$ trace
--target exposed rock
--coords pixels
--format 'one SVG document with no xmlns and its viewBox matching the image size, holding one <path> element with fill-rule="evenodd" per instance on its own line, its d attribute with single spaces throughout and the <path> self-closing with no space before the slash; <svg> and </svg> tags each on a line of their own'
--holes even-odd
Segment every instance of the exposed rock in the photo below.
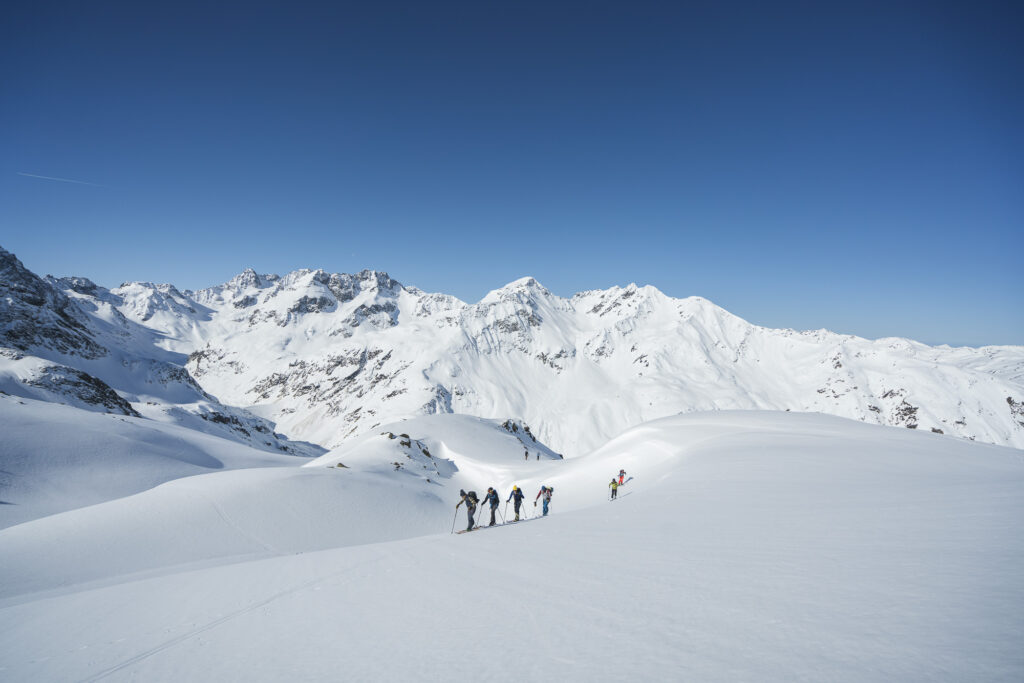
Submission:
<svg viewBox="0 0 1024 683">
<path fill-rule="evenodd" d="M 0 342 L 25 352 L 43 350 L 90 359 L 102 357 L 108 353 L 107 349 L 95 341 L 87 325 L 88 318 L 64 293 L 26 269 L 14 255 L 0 248 Z"/>
<path fill-rule="evenodd" d="M 105 408 L 107 412 L 136 417 L 141 417 L 135 409 L 102 380 L 77 369 L 61 365 L 50 365 L 44 367 L 33 377 L 22 380 L 26 385 L 43 389 L 51 393 L 68 397 L 86 404 Z"/>
</svg>

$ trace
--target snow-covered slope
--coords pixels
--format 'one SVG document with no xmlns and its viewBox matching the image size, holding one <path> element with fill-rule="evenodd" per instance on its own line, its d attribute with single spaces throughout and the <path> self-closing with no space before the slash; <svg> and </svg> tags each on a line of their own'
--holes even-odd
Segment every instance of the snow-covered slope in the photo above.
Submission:
<svg viewBox="0 0 1024 683">
<path fill-rule="evenodd" d="M 1018 526 L 1024 510 L 1024 462 L 1019 451 L 907 430 L 893 430 L 822 415 L 730 411 L 672 417 L 637 427 L 582 458 L 524 458 L 496 424 L 450 416 L 422 418 L 391 437 L 368 436 L 306 467 L 216 473 L 179 480 L 137 496 L 0 530 L 0 673 L 11 680 L 440 680 L 485 674 L 498 681 L 540 677 L 555 680 L 852 681 L 1018 681 L 1024 676 L 1021 657 L 1024 541 Z M 518 480 L 531 495 L 542 481 L 556 489 L 550 517 L 459 536 L 449 534 L 458 487 Z M 379 449 L 422 447 L 430 451 L 394 470 Z M 622 467 L 632 478 L 614 503 L 606 502 L 608 480 Z M 432 482 L 405 469 L 433 458 L 439 460 Z M 410 447 L 391 446 L 407 432 Z M 489 447 L 466 449 L 482 438 Z"/>
<path fill-rule="evenodd" d="M 74 416 L 46 414 L 70 408 L 45 405 L 26 406 L 13 417 L 25 420 L 12 433 L 12 449 L 31 455 L 8 464 L 13 482 L 7 507 L 0 508 L 0 528 L 25 521 L 30 513 L 69 511 L 15 527 L 5 536 L 6 550 L 26 556 L 44 555 L 47 565 L 17 576 L 0 574 L 0 582 L 26 591 L 153 570 L 167 565 L 300 552 L 432 534 L 452 521 L 449 512 L 460 488 L 477 489 L 481 499 L 488 485 L 507 490 L 517 477 L 532 482 L 545 465 L 561 458 L 529 437 L 523 425 L 455 415 L 431 416 L 390 426 L 391 431 L 369 435 L 300 467 L 295 458 L 270 454 L 169 425 L 151 426 L 148 421 L 97 415 Z M 58 423 L 62 428 L 33 441 L 39 424 Z M 531 449 L 530 459 L 524 458 L 524 441 Z"/>
<path fill-rule="evenodd" d="M 106 414 L 48 402 L 0 394 L 0 529 L 42 517 L 135 494 L 174 479 L 217 470 L 239 468 L 295 466 L 298 460 L 291 456 L 254 449 L 234 441 L 178 425 L 110 412 Z"/>
</svg>

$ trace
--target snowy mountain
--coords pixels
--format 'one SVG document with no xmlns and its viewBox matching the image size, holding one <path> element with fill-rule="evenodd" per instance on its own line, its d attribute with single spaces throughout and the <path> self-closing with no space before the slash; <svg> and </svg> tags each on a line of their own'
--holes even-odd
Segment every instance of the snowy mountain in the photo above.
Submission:
<svg viewBox="0 0 1024 683">
<path fill-rule="evenodd" d="M 106 380 L 109 373 L 90 372 L 96 345 L 130 347 L 135 356 L 189 370 L 178 378 L 225 404 L 272 422 L 279 433 L 332 448 L 395 420 L 433 413 L 458 413 L 498 419 L 517 418 L 531 426 L 538 439 L 570 457 L 584 453 L 631 426 L 681 412 L 730 409 L 762 409 L 828 413 L 876 424 L 922 430 L 1024 448 L 1024 347 L 949 348 L 928 346 L 905 339 L 870 340 L 823 331 L 776 330 L 753 325 L 700 298 L 674 299 L 647 285 L 584 292 L 567 299 L 552 294 L 531 277 L 515 281 L 472 304 L 400 284 L 385 273 L 332 274 L 321 270 L 298 270 L 284 276 L 261 275 L 249 269 L 222 285 L 199 291 L 180 291 L 174 286 L 132 282 L 108 291 L 82 278 L 51 279 L 14 317 L 26 316 L 35 307 L 47 310 L 30 328 L 15 328 L 7 343 L 16 349 L 34 334 L 46 348 L 77 352 L 75 367 Z M 142 415 L 148 414 L 136 386 L 114 385 Z M 100 326 L 113 330 L 103 338 L 81 331 Z"/>
<path fill-rule="evenodd" d="M 475 305 L 401 286 L 385 274 L 366 271 L 352 276 L 300 270 L 280 278 L 247 272 L 223 286 L 188 294 L 194 301 L 213 311 L 211 320 L 201 326 L 203 343 L 192 351 L 187 366 L 193 377 L 213 393 L 275 421 L 283 432 L 330 447 L 399 417 L 451 412 L 491 417 L 518 416 L 533 427 L 539 439 L 570 456 L 586 452 L 633 425 L 680 412 L 727 409 L 768 409 L 829 413 L 878 424 L 922 429 L 1024 448 L 1024 347 L 937 348 L 902 339 L 869 340 L 822 331 L 773 330 L 752 325 L 699 298 L 671 299 L 652 287 L 629 287 L 580 293 L 568 300 L 554 295 L 529 277 L 492 292 Z M 178 338 L 179 349 L 195 344 L 193 317 Z"/>
<path fill-rule="evenodd" d="M 219 436 L 261 449 L 310 456 L 324 451 L 315 445 L 291 441 L 274 431 L 272 423 L 239 407 L 227 406 L 205 391 L 184 368 L 186 355 L 164 349 L 162 332 L 134 322 L 121 310 L 146 321 L 154 317 L 139 308 L 145 295 L 124 298 L 83 278 L 42 279 L 26 269 L 14 255 L 0 249 L 0 393 L 26 399 L 65 404 L 82 410 L 121 415 L 181 426 Z M 202 314 L 185 301 L 172 314 Z M 173 302 L 176 292 L 171 288 L 163 292 L 160 303 Z"/>
<path fill-rule="evenodd" d="M 968 439 L 1024 446 L 1024 348 L 963 349 L 756 327 L 699 298 L 674 300 L 649 287 L 612 288 L 561 299 L 529 277 L 492 292 L 475 305 L 402 285 L 383 273 L 333 274 L 302 269 L 281 277 L 247 271 L 222 286 L 196 292 L 150 283 L 129 283 L 109 291 L 83 278 L 39 278 L 0 250 L 0 602 L 0 678 L 15 680 L 332 680 L 437 680 L 489 671 L 572 680 L 630 677 L 705 680 L 1021 680 L 1020 656 L 1022 463 L 1019 451 Z M 498 520 L 513 514 L 505 502 L 513 484 L 528 494 L 521 522 L 454 535 L 469 524 L 457 491 L 498 489 Z M 552 515 L 543 518 L 533 503 L 541 484 L 553 487 Z M 623 467 L 629 477 L 614 504 L 607 499 L 610 479 Z M 497 606 L 507 618 L 478 621 Z"/>
</svg>

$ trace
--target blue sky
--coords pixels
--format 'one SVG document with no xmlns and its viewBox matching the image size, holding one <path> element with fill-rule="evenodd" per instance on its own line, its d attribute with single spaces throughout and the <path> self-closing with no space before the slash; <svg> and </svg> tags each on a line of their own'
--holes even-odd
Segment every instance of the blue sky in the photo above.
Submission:
<svg viewBox="0 0 1024 683">
<path fill-rule="evenodd" d="M 246 267 L 278 273 L 306 266 L 349 272 L 364 268 L 384 269 L 402 282 L 472 300 L 518 277 L 531 274 L 559 295 L 637 281 L 677 297 L 700 295 L 757 324 L 971 345 L 1024 343 L 1024 54 L 1020 3 L 631 3 L 475 2 L 272 4 L 20 3 L 0 26 L 0 243 L 39 273 L 86 275 L 107 287 L 138 278 L 196 288 L 222 282 Z"/>
</svg>

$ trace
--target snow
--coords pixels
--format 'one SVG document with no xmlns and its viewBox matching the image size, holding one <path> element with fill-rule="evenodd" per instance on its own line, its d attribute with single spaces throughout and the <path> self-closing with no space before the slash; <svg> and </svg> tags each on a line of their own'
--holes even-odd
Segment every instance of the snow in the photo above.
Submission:
<svg viewBox="0 0 1024 683">
<path fill-rule="evenodd" d="M 296 466 L 309 460 L 254 449 L 238 443 L 183 427 L 135 417 L 89 412 L 74 407 L 0 394 L 0 524 L 0 529 L 41 517 L 134 494 L 174 479 L 222 469 Z"/>
<path fill-rule="evenodd" d="M 699 297 L 674 299 L 649 286 L 627 286 L 580 293 L 568 299 L 554 295 L 530 276 L 490 292 L 475 305 L 401 286 L 380 273 L 365 272 L 354 276 L 303 270 L 241 290 L 231 283 L 191 294 L 212 312 L 208 321 L 198 322 L 202 346 L 183 336 L 180 348 L 202 350 L 203 357 L 193 355 L 187 366 L 202 385 L 223 401 L 246 408 L 276 423 L 279 431 L 332 448 L 395 419 L 440 412 L 493 417 L 516 416 L 534 427 L 538 437 L 569 458 L 586 453 L 627 427 L 681 412 L 729 409 L 767 409 L 834 414 L 877 424 L 916 428 L 1016 447 L 1024 446 L 1024 423 L 1008 408 L 1007 397 L 1024 401 L 1024 352 L 1019 346 L 953 349 L 894 339 L 868 340 L 821 331 L 774 330 L 753 325 Z M 311 309 L 305 301 L 324 302 Z"/>
<path fill-rule="evenodd" d="M 1024 559 L 1024 454 L 985 442 L 1024 446 L 1024 347 L 948 348 L 899 339 L 866 340 L 827 332 L 761 329 L 696 296 L 679 300 L 634 284 L 561 298 L 528 276 L 493 291 L 476 305 L 406 287 L 377 270 L 350 275 L 303 269 L 281 277 L 247 270 L 222 286 L 194 292 L 142 281 L 107 290 L 84 278 L 39 278 L 0 248 L 0 680 L 438 680 L 466 674 L 494 678 L 822 681 L 1024 681 L 1024 580 L 1019 569 Z M 522 522 L 456 535 L 468 522 L 458 491 L 498 489 L 500 520 L 513 516 L 506 499 L 515 484 L 527 495 Z M 552 514 L 542 518 L 533 502 L 542 484 L 554 488 Z M 622 467 L 630 478 L 612 503 L 607 485 Z"/>
<path fill-rule="evenodd" d="M 813 414 L 728 411 L 677 416 L 643 424 L 574 459 L 522 459 L 521 444 L 496 422 L 449 415 L 422 418 L 363 436 L 304 466 L 223 471 L 180 479 L 132 496 L 0 530 L 0 675 L 7 680 L 447 680 L 464 674 L 506 680 L 539 677 L 553 680 L 886 681 L 898 680 L 1017 681 L 1024 677 L 1024 580 L 1019 569 L 1024 558 L 1024 459 L 1020 451 Z M 550 516 L 463 535 L 450 535 L 458 488 L 497 486 L 503 502 L 513 479 L 532 497 L 542 482 L 555 487 Z M 607 483 L 623 467 L 633 479 L 608 503 Z M 434 475 L 410 471 L 436 459 Z"/>
<path fill-rule="evenodd" d="M 1013 406 L 1024 403 L 1024 351 L 1023 347 L 948 348 L 899 339 L 868 340 L 824 331 L 774 330 L 753 325 L 699 297 L 674 299 L 649 286 L 629 285 L 559 297 L 528 276 L 493 291 L 475 304 L 401 285 L 383 272 L 365 270 L 354 275 L 302 269 L 280 276 L 247 270 L 225 284 L 198 291 L 180 291 L 172 285 L 136 281 L 108 291 L 83 278 L 39 279 L 10 254 L 0 250 L 0 267 L 17 284 L 1 302 L 20 323 L 6 332 L 10 344 L 28 354 L 76 368 L 107 383 L 144 416 L 209 432 L 201 417 L 213 411 L 239 424 L 219 423 L 220 434 L 258 448 L 313 454 L 307 444 L 281 442 L 273 432 L 332 448 L 395 420 L 440 412 L 526 420 L 540 439 L 569 458 L 589 452 L 626 428 L 669 415 L 710 410 L 765 409 L 833 414 L 867 422 L 940 432 L 945 435 L 1018 447 L 1024 446 L 1024 414 Z"/>
</svg>

